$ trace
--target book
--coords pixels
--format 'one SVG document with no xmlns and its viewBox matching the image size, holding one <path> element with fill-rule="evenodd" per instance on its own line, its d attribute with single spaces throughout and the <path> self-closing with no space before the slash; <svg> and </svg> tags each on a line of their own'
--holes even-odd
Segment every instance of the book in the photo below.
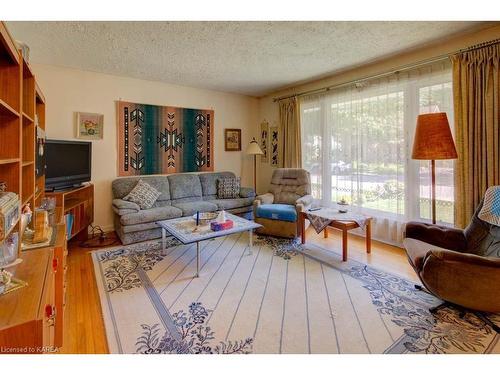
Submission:
<svg viewBox="0 0 500 375">
<path fill-rule="evenodd" d="M 73 222 L 73 214 L 67 214 L 65 215 L 66 227 L 67 238 L 68 240 L 71 238 Z"/>
</svg>

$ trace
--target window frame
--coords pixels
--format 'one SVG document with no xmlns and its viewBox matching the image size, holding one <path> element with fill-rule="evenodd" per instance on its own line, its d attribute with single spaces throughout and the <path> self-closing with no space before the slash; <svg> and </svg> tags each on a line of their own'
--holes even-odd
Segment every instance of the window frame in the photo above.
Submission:
<svg viewBox="0 0 500 375">
<path fill-rule="evenodd" d="M 451 84 L 451 70 L 447 70 L 444 74 L 423 76 L 422 80 L 417 77 L 410 77 L 406 83 L 400 86 L 396 84 L 393 88 L 385 89 L 381 86 L 368 87 L 362 97 L 356 101 L 362 103 L 363 99 L 367 99 L 382 95 L 402 92 L 403 98 L 403 126 L 402 133 L 405 138 L 403 171 L 404 177 L 404 214 L 354 205 L 355 209 L 377 217 L 388 218 L 403 221 L 408 218 L 424 221 L 431 221 L 421 216 L 422 207 L 420 193 L 420 161 L 411 159 L 411 152 L 417 117 L 420 112 L 421 89 L 441 85 Z M 332 148 L 331 143 L 333 121 L 332 119 L 334 106 L 344 105 L 349 106 L 349 92 L 338 93 L 340 99 L 336 101 L 329 95 L 321 95 L 318 99 L 321 123 L 320 129 L 321 143 L 320 157 L 321 173 L 319 173 L 321 197 L 315 201 L 323 205 L 334 206 L 332 191 L 333 187 L 331 167 L 332 159 L 331 154 Z M 448 113 L 450 125 L 453 121 L 453 105 L 442 110 Z M 310 110 L 316 108 L 311 102 L 305 110 Z M 446 225 L 451 223 L 440 221 L 440 223 Z M 351 175 L 359 174 L 359 169 Z M 301 108 L 301 119 L 304 113 Z M 356 190 L 359 192 L 359 185 Z"/>
</svg>

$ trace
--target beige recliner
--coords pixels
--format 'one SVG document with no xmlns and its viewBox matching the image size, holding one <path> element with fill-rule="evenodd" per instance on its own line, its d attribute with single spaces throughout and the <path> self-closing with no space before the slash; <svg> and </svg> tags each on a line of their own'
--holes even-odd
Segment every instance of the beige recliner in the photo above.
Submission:
<svg viewBox="0 0 500 375">
<path fill-rule="evenodd" d="M 298 221 L 299 213 L 309 208 L 312 203 L 310 175 L 308 171 L 298 168 L 279 168 L 274 171 L 271 182 L 271 186 L 268 193 L 256 197 L 253 204 L 254 218 L 255 221 L 263 226 L 257 230 L 258 233 L 271 235 L 281 237 L 294 238 L 300 235 L 300 229 L 298 226 Z"/>
</svg>

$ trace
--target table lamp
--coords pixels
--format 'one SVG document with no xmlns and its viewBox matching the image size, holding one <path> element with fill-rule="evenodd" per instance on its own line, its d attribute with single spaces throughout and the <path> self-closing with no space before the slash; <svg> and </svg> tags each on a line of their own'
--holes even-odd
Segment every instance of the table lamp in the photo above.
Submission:
<svg viewBox="0 0 500 375">
<path fill-rule="evenodd" d="M 253 155 L 254 157 L 254 189 L 257 195 L 256 182 L 256 159 L 257 155 L 263 155 L 263 152 L 259 146 L 258 142 L 253 138 L 248 147 L 246 151 L 247 155 Z"/>
<path fill-rule="evenodd" d="M 432 223 L 436 224 L 436 193 L 435 160 L 457 159 L 457 153 L 451 132 L 446 113 L 436 113 L 422 114 L 418 115 L 412 154 L 412 159 L 421 160 L 431 160 L 431 191 Z"/>
</svg>

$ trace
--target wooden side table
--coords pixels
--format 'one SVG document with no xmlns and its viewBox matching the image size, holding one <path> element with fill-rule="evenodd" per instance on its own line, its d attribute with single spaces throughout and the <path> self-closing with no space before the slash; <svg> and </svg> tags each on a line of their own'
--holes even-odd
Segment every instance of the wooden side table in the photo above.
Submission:
<svg viewBox="0 0 500 375">
<path fill-rule="evenodd" d="M 348 244 L 348 236 L 347 238 L 348 231 L 359 227 L 358 223 L 354 221 L 346 220 L 332 220 L 328 226 L 324 229 L 324 238 L 328 238 L 328 227 L 331 227 L 342 231 L 342 260 L 347 262 Z M 366 227 L 366 251 L 369 255 L 371 252 L 371 226 L 372 218 L 368 216 Z M 299 225 L 301 229 L 301 239 L 303 245 L 306 239 L 305 230 L 305 221 L 307 218 L 306 212 L 300 212 L 299 217 Z"/>
</svg>

